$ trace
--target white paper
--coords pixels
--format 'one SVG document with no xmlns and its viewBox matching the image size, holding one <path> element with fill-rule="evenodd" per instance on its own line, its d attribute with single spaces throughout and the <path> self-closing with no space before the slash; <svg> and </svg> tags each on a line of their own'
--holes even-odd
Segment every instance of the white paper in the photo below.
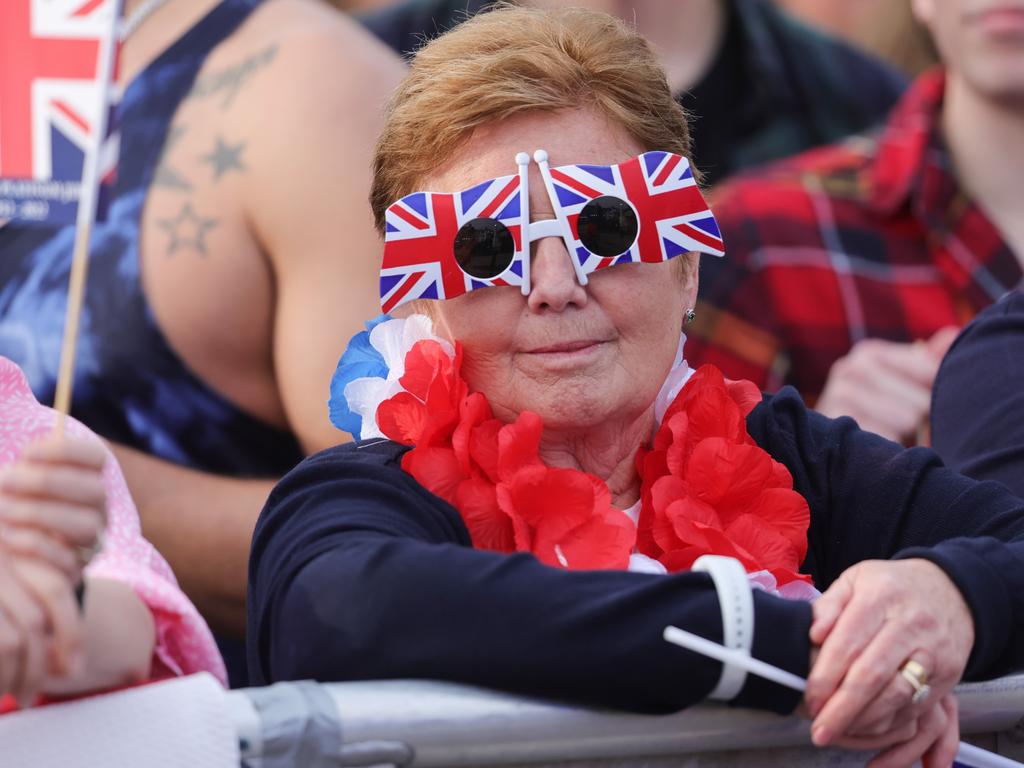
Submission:
<svg viewBox="0 0 1024 768">
<path fill-rule="evenodd" d="M 236 729 L 228 709 L 225 691 L 212 676 L 203 673 L 104 695 L 16 712 L 0 717 L 0 764 L 5 768 L 169 768 L 238 768 L 240 760 Z"/>
</svg>

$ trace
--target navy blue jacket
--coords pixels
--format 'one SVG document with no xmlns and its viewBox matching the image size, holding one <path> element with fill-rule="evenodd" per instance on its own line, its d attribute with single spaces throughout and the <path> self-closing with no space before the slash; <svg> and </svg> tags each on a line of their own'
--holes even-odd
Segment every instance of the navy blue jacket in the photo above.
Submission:
<svg viewBox="0 0 1024 768">
<path fill-rule="evenodd" d="M 942 362 L 933 388 L 932 415 L 932 443 L 947 465 L 971 477 L 1001 481 L 1024 498 L 1024 292 L 1017 290 L 982 312 L 960 335 Z"/>
<path fill-rule="evenodd" d="M 663 626 L 673 624 L 720 641 L 720 612 L 714 588 L 706 574 L 655 575 L 617 571 L 569 572 L 545 566 L 528 554 L 507 555 L 475 550 L 456 510 L 424 489 L 399 467 L 403 447 L 382 441 L 338 446 L 309 458 L 281 481 L 271 495 L 255 529 L 250 565 L 248 628 L 250 674 L 254 684 L 306 678 L 328 681 L 385 678 L 432 678 L 642 712 L 671 712 L 704 699 L 718 680 L 720 665 L 661 640 Z M 1024 503 L 996 483 L 980 483 L 950 472 L 928 449 L 907 450 L 858 428 L 851 419 L 830 420 L 807 410 L 794 390 L 787 389 L 761 403 L 747 418 L 752 438 L 792 472 L 796 488 L 810 504 L 809 552 L 803 568 L 823 590 L 848 566 L 863 559 L 913 555 L 928 557 L 944 568 L 962 590 L 974 614 L 977 642 L 966 673 L 973 678 L 994 676 L 1024 665 Z M 810 605 L 756 592 L 753 655 L 803 676 L 808 672 Z M 799 702 L 797 694 L 750 675 L 735 704 L 788 712 Z"/>
</svg>

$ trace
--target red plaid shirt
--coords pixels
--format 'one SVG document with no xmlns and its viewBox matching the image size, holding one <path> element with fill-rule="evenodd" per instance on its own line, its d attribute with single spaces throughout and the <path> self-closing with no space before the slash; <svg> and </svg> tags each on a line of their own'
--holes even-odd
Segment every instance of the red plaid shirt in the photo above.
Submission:
<svg viewBox="0 0 1024 768">
<path fill-rule="evenodd" d="M 803 154 L 737 178 L 717 190 L 713 205 L 726 245 L 725 259 L 703 258 L 697 320 L 688 332 L 687 358 L 691 365 L 715 363 L 731 377 L 749 379 L 768 391 L 792 383 L 811 404 L 821 393 L 831 366 L 859 340 L 871 337 L 903 342 L 927 338 L 942 327 L 962 324 L 1024 280 L 1020 263 L 997 229 L 957 183 L 939 126 L 945 77 L 938 70 L 921 76 L 909 89 L 880 130 Z"/>
</svg>

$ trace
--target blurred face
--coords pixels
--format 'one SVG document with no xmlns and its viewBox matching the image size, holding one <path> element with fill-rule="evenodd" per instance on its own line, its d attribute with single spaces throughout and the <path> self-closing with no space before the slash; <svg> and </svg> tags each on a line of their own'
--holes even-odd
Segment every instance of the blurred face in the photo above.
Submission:
<svg viewBox="0 0 1024 768">
<path fill-rule="evenodd" d="M 959 77 L 971 88 L 987 98 L 1024 107 L 1024 0 L 914 0 L 915 13 L 931 31 L 943 59 L 953 76 Z"/>
<path fill-rule="evenodd" d="M 437 329 L 464 344 L 464 374 L 471 388 L 486 394 L 497 416 L 509 420 L 524 409 L 538 413 L 549 428 L 575 430 L 642 416 L 649 410 L 674 359 L 685 308 L 694 305 L 695 274 L 680 280 L 678 259 L 657 264 L 624 264 L 593 272 L 586 287 L 579 284 L 561 237 L 546 237 L 532 243 L 531 293 L 524 297 L 516 287 L 491 287 L 437 303 Z M 575 163 L 608 165 L 620 163 L 645 151 L 623 131 L 589 110 L 567 110 L 554 113 L 526 113 L 477 130 L 455 158 L 424 179 L 419 188 L 441 192 L 457 192 L 481 181 L 515 172 L 514 157 L 520 151 L 547 150 L 552 166 Z M 537 165 L 530 164 L 530 211 L 532 220 L 555 218 Z"/>
</svg>

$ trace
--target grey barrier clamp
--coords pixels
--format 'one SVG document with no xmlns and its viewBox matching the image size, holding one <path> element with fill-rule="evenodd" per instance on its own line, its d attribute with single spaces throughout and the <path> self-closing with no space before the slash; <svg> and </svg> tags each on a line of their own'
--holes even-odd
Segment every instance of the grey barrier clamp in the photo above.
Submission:
<svg viewBox="0 0 1024 768">
<path fill-rule="evenodd" d="M 245 689 L 244 694 L 258 718 L 258 732 L 240 735 L 242 764 L 251 768 L 293 768 L 298 765 L 307 768 L 402 768 L 413 762 L 414 752 L 407 743 L 390 740 L 370 740 L 347 744 L 343 740 L 342 723 L 333 699 L 322 686 L 312 681 L 278 683 L 264 688 Z"/>
</svg>

